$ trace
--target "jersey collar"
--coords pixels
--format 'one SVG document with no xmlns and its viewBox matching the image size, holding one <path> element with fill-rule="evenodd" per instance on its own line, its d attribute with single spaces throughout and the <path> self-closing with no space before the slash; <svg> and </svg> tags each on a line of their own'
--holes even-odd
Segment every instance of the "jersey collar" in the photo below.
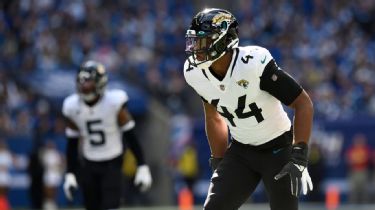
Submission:
<svg viewBox="0 0 375 210">
<path fill-rule="evenodd" d="M 219 90 L 225 92 L 228 88 L 231 76 L 232 76 L 234 68 L 235 67 L 239 52 L 238 48 L 234 48 L 234 52 L 232 55 L 232 57 L 231 62 L 225 75 L 223 79 L 221 80 L 217 79 L 211 72 L 209 69 L 202 69 L 204 75 L 211 83 L 213 85 Z"/>
</svg>

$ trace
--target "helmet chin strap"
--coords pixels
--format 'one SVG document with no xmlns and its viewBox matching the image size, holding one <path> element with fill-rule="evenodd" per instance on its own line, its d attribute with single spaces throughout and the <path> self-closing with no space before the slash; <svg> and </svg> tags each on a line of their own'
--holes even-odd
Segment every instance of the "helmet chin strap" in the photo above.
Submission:
<svg viewBox="0 0 375 210">
<path fill-rule="evenodd" d="M 225 53 L 224 51 L 222 54 L 223 55 L 221 55 L 215 59 L 213 60 L 209 60 L 205 62 L 198 64 L 197 65 L 198 67 L 203 69 L 207 69 L 217 60 L 222 57 Z"/>
<path fill-rule="evenodd" d="M 189 56 L 187 60 L 189 61 L 189 63 L 199 68 L 203 69 L 207 69 L 217 60 L 223 56 L 226 52 L 225 50 L 221 55 L 216 58 L 212 60 L 205 60 L 207 61 L 199 62 L 194 56 L 194 55 Z"/>
<path fill-rule="evenodd" d="M 227 51 L 225 51 L 221 53 L 220 56 L 219 56 L 216 58 L 212 60 L 208 60 L 199 64 L 196 65 L 200 68 L 207 69 L 216 61 L 224 55 Z"/>
<path fill-rule="evenodd" d="M 237 48 L 239 43 L 239 39 L 237 38 L 233 40 L 232 39 L 231 43 L 228 44 L 228 49 L 226 50 L 230 49 Z"/>
<path fill-rule="evenodd" d="M 199 64 L 197 64 L 197 67 L 203 69 L 207 69 L 211 66 L 214 61 L 207 61 Z"/>
</svg>

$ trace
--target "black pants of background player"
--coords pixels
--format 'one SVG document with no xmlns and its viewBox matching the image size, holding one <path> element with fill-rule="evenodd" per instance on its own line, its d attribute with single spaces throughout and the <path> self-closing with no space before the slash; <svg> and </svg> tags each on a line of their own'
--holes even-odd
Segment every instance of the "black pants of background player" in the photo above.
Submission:
<svg viewBox="0 0 375 210">
<path fill-rule="evenodd" d="M 30 156 L 30 160 L 28 168 L 28 171 L 31 181 L 29 192 L 31 204 L 31 208 L 34 209 L 42 209 L 43 199 L 44 195 L 43 190 L 44 183 L 43 185 L 43 179 L 44 169 L 39 157 L 39 151 L 38 149 L 34 149 Z"/>
<path fill-rule="evenodd" d="M 121 190 L 122 168 L 122 156 L 120 156 L 111 160 L 98 162 L 99 161 L 95 161 L 83 160 L 82 167 L 81 176 L 81 180 L 80 180 L 82 188 L 84 201 L 84 205 L 87 210 L 99 210 L 116 209 L 120 207 L 122 188 Z"/>
<path fill-rule="evenodd" d="M 270 203 L 271 210 L 298 210 L 298 199 L 291 195 L 290 182 L 289 175 L 277 181 L 273 177 L 280 172 L 282 168 L 289 160 L 292 147 L 292 131 L 289 131 L 271 141 L 259 146 L 252 146 L 243 144 L 233 140 L 230 146 L 226 152 L 223 159 L 212 177 L 207 198 L 203 208 L 206 210 L 237 210 L 249 197 L 254 191 L 261 180 L 263 181 Z"/>
</svg>

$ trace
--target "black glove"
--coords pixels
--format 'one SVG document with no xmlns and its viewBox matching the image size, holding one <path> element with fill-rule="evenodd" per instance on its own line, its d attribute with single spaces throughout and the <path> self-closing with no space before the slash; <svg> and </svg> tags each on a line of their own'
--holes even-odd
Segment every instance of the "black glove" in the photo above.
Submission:
<svg viewBox="0 0 375 210">
<path fill-rule="evenodd" d="M 300 195 L 300 190 L 302 186 L 303 193 L 305 194 L 313 188 L 311 179 L 306 168 L 308 163 L 307 158 L 308 147 L 306 143 L 301 142 L 294 145 L 293 146 L 291 154 L 291 159 L 274 178 L 278 180 L 288 174 L 290 178 L 291 182 L 291 194 L 297 197 Z"/>
<path fill-rule="evenodd" d="M 212 170 L 213 173 L 217 168 L 219 164 L 223 158 L 220 158 L 210 157 L 209 162 L 209 164 Z"/>
</svg>

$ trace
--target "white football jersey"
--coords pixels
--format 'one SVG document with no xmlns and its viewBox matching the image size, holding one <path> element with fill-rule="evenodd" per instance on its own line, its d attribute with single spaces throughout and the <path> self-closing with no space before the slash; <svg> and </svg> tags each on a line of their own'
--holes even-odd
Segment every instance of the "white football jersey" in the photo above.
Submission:
<svg viewBox="0 0 375 210">
<path fill-rule="evenodd" d="M 123 153 L 122 137 L 122 133 L 118 124 L 118 114 L 123 105 L 128 101 L 128 97 L 125 91 L 119 90 L 106 90 L 100 100 L 93 106 L 89 106 L 81 100 L 78 94 L 73 94 L 67 97 L 64 101 L 62 111 L 64 116 L 73 121 L 78 126 L 81 140 L 83 141 L 82 144 L 83 155 L 86 159 L 94 161 L 102 161 L 109 160 L 118 156 Z"/>
<path fill-rule="evenodd" d="M 192 65 L 185 61 L 184 68 L 184 75 L 187 82 L 205 101 L 215 106 L 217 110 L 225 120 L 230 130 L 232 137 L 241 143 L 253 145 L 261 145 L 277 137 L 290 129 L 291 123 L 280 101 L 267 92 L 260 89 L 260 78 L 266 65 L 273 59 L 271 55 L 267 49 L 257 46 L 235 47 L 232 57 L 232 59 L 225 77 L 220 81 L 211 73 L 209 69 L 200 69 Z"/>
</svg>

